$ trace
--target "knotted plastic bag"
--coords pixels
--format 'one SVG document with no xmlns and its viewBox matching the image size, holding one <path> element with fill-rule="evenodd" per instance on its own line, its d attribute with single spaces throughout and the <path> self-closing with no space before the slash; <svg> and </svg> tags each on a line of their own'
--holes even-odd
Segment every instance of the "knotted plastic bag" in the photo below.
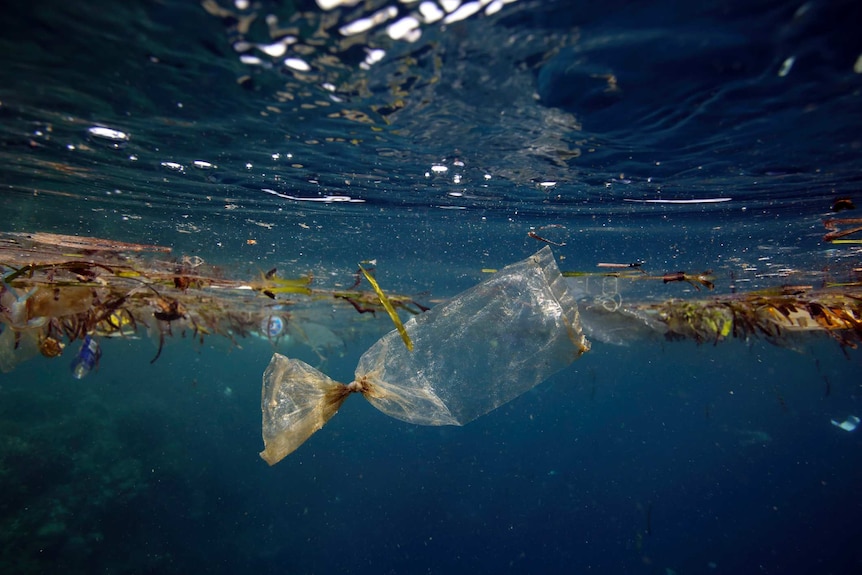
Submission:
<svg viewBox="0 0 862 575">
<path fill-rule="evenodd" d="M 362 355 L 352 384 L 340 384 L 303 362 L 275 353 L 263 376 L 262 398 L 264 451 L 260 454 L 271 466 L 293 451 L 332 417 L 350 393 L 360 392 L 378 409 L 391 416 L 412 423 L 426 425 L 463 425 L 524 393 L 568 365 L 590 348 L 582 332 L 577 308 L 548 246 L 527 259 L 509 266 L 447 302 L 411 319 L 404 326 L 415 348 L 409 352 L 397 331 L 389 332 Z"/>
</svg>

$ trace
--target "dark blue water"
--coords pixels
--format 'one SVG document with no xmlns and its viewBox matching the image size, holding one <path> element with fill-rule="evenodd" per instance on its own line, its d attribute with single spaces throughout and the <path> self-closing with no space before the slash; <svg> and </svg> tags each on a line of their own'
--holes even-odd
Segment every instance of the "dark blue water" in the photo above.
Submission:
<svg viewBox="0 0 862 575">
<path fill-rule="evenodd" d="M 379 0 L 325 11 L 314 2 L 29 3 L 5 2 L 0 47 L 0 232 L 42 231 L 166 245 L 244 278 L 274 267 L 296 276 L 349 277 L 360 260 L 375 259 L 383 286 L 432 304 L 480 282 L 483 268 L 500 268 L 544 247 L 528 231 L 551 240 L 561 269 L 594 271 L 598 262 L 643 262 L 652 274 L 713 269 L 718 294 L 782 285 L 858 282 L 859 244 L 824 244 L 824 218 L 860 216 L 831 210 L 839 197 L 859 201 L 862 108 L 862 8 L 855 2 L 513 2 L 454 23 L 423 23 L 414 42 L 391 39 L 384 23 L 349 38 L 338 29 L 387 7 Z M 149 364 L 157 349 L 149 339 L 104 341 L 100 368 L 82 381 L 72 380 L 67 359 L 33 359 L 0 376 L 0 566 L 13 573 L 201 573 L 817 573 L 860 573 L 862 431 L 845 432 L 829 422 L 860 414 L 860 354 L 826 336 L 771 343 L 757 339 L 700 345 L 633 332 L 625 347 L 602 342 L 602 324 L 591 326 L 592 351 L 544 384 L 465 427 L 416 427 L 384 416 L 357 396 L 301 448 L 271 469 L 260 458 L 260 382 L 273 348 L 268 341 L 169 341 L 157 363 Z M 380 314 L 320 357 L 305 345 L 281 345 L 279 351 L 320 366 L 335 379 L 349 382 L 360 355 L 392 325 Z M 620 282 L 622 302 L 704 296 L 687 284 Z M 393 2 L 390 24 L 420 8 Z M 127 135 L 114 141 L 91 131 L 96 126 Z M 362 66 L 374 49 L 386 52 L 378 63 Z"/>
</svg>

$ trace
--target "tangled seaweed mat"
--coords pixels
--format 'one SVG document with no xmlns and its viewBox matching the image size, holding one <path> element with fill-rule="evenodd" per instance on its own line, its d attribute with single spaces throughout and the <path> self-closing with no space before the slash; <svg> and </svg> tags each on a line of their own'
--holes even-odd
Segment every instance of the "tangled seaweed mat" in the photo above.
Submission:
<svg viewBox="0 0 862 575">
<path fill-rule="evenodd" d="M 205 337 L 220 336 L 239 346 L 237 340 L 253 334 L 263 336 L 275 344 L 288 332 L 317 352 L 339 338 L 341 331 L 353 333 L 374 322 L 352 322 L 356 315 L 384 310 L 376 292 L 360 289 L 360 278 L 350 287 L 320 285 L 309 272 L 299 277 L 280 277 L 275 267 L 255 278 L 230 277 L 229 270 L 206 263 L 199 256 L 170 256 L 170 247 L 128 243 L 115 240 L 37 232 L 0 232 L 0 372 L 10 372 L 19 364 L 39 354 L 47 358 L 62 356 L 69 343 L 79 340 L 114 337 L 134 338 L 146 333 L 160 346 L 151 363 L 157 360 L 167 337 L 190 335 L 202 344 Z M 416 314 L 428 309 L 408 296 L 389 293 L 387 299 L 391 309 Z M 282 330 L 271 330 L 272 325 L 289 326 Z"/>
<path fill-rule="evenodd" d="M 528 391 L 587 352 L 589 345 L 582 333 L 577 306 L 548 246 L 527 259 L 509 266 L 448 302 L 408 321 L 405 326 L 415 350 L 409 352 L 397 331 L 389 332 L 363 354 L 356 369 L 354 381 L 345 386 L 303 362 L 275 353 L 263 376 L 262 399 L 264 451 L 259 455 L 272 466 L 295 450 L 334 415 L 350 393 L 360 392 L 378 409 L 395 418 L 420 425 L 463 425 Z"/>
</svg>

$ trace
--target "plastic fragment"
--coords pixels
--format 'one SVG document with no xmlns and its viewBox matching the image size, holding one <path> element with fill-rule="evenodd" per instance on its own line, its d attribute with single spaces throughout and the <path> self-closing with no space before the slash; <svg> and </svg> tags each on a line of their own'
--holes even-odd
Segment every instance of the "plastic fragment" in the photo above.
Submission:
<svg viewBox="0 0 862 575">
<path fill-rule="evenodd" d="M 832 425 L 836 426 L 848 432 L 851 432 L 855 430 L 862 420 L 858 417 L 851 415 L 841 423 L 835 420 L 831 420 Z"/>
</svg>

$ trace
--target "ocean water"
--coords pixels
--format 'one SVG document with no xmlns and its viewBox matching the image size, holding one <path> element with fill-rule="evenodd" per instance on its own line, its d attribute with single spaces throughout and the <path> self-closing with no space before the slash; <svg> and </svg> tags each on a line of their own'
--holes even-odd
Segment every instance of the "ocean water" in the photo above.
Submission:
<svg viewBox="0 0 862 575">
<path fill-rule="evenodd" d="M 0 52 L 0 233 L 46 232 L 170 246 L 173 255 L 200 258 L 234 278 L 254 278 L 276 266 L 287 278 L 312 273 L 316 282 L 351 282 L 360 261 L 376 260 L 376 275 L 386 291 L 405 293 L 430 307 L 550 244 L 562 270 L 600 273 L 599 263 L 638 264 L 654 281 L 589 276 L 569 280 L 583 307 L 703 298 L 791 285 L 859 284 L 860 244 L 825 242 L 824 219 L 861 217 L 835 209 L 859 201 L 862 143 L 862 8 L 857 2 L 577 2 L 520 0 L 504 2 L 297 1 L 25 2 L 4 2 Z M 354 396 L 325 427 L 273 468 L 261 460 L 260 385 L 274 345 L 262 338 L 170 338 L 156 362 L 157 345 L 149 337 L 103 339 L 99 368 L 80 381 L 71 377 L 68 357 L 31 359 L 0 375 L 0 568 L 5 573 L 438 573 L 844 574 L 862 572 L 862 430 L 848 432 L 831 423 L 862 413 L 859 350 L 828 336 L 733 339 L 715 343 L 671 340 L 605 314 L 584 316 L 591 352 L 531 391 L 464 427 L 421 427 L 390 419 Z M 306 319 L 346 330 L 317 350 L 299 341 L 281 341 L 275 350 L 316 365 L 336 380 L 349 381 L 360 355 L 392 326 L 385 314 L 353 314 L 349 308 Z M 693 283 L 660 281 L 663 274 L 681 271 L 712 273 L 715 291 Z"/>
</svg>

